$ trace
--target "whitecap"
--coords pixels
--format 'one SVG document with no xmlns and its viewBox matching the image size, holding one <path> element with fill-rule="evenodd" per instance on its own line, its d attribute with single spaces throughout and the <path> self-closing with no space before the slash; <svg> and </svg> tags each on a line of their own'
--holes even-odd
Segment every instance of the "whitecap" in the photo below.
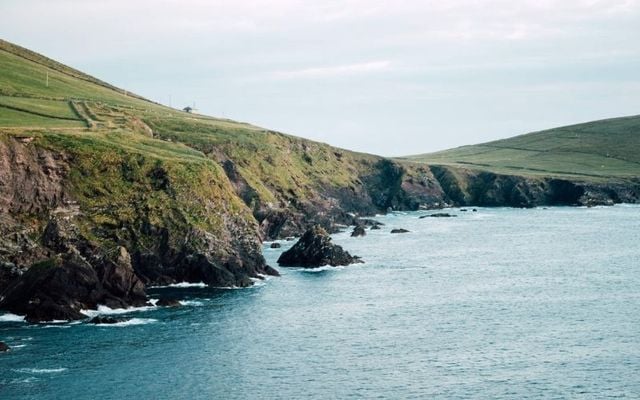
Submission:
<svg viewBox="0 0 640 400">
<path fill-rule="evenodd" d="M 71 325 L 65 324 L 57 324 L 53 323 L 55 324 L 48 324 L 43 326 L 43 328 L 57 328 L 64 329 L 71 328 Z"/>
<path fill-rule="evenodd" d="M 21 373 L 43 374 L 52 373 L 59 373 L 67 370 L 67 368 L 61 368 L 63 367 L 59 368 L 42 369 L 36 368 L 25 368 L 15 369 L 14 371 Z"/>
<path fill-rule="evenodd" d="M 95 326 L 106 327 L 120 327 L 140 325 L 144 325 L 156 322 L 158 321 L 156 319 L 148 318 L 133 318 L 128 320 L 111 324 L 95 324 Z"/>
<path fill-rule="evenodd" d="M 94 317 L 100 315 L 113 315 L 124 314 L 134 312 L 138 312 L 152 310 L 158 307 L 154 304 L 159 300 L 153 299 L 149 302 L 153 304 L 149 306 L 134 307 L 113 309 L 104 305 L 99 305 L 96 310 L 81 310 L 81 312 L 89 317 Z"/>
<path fill-rule="evenodd" d="M 345 268 L 344 266 L 335 266 L 325 265 L 327 266 L 323 266 L 315 268 L 297 268 L 293 269 L 294 271 L 307 272 L 314 273 L 326 271 L 341 270 Z"/>
<path fill-rule="evenodd" d="M 25 344 L 21 344 L 19 345 L 14 345 L 10 346 L 11 349 L 22 348 L 28 346 Z"/>
<path fill-rule="evenodd" d="M 0 322 L 24 322 L 25 320 L 25 316 L 22 316 L 10 313 L 5 313 L 7 314 L 0 315 Z"/>
<path fill-rule="evenodd" d="M 204 303 L 200 301 L 190 300 L 180 300 L 179 303 L 184 306 L 202 306 L 203 304 Z"/>
<path fill-rule="evenodd" d="M 180 283 L 175 283 L 167 285 L 157 286 L 150 286 L 149 288 L 153 289 L 168 288 L 204 288 L 208 286 L 208 285 L 203 282 L 199 282 L 195 283 L 191 282 L 178 282 Z"/>
</svg>

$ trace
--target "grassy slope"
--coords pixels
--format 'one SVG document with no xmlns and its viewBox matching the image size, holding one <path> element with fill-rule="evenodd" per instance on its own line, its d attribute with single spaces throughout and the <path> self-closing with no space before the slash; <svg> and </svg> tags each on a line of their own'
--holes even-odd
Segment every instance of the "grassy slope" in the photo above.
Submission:
<svg viewBox="0 0 640 400">
<path fill-rule="evenodd" d="M 435 153 L 405 157 L 404 159 L 438 165 L 451 165 L 474 169 L 487 170 L 498 173 L 531 176 L 552 176 L 578 179 L 588 181 L 601 181 L 613 178 L 622 180 L 640 176 L 640 116 L 632 116 L 598 121 L 552 129 L 472 146 L 465 146 Z"/>
<path fill-rule="evenodd" d="M 113 153 L 128 159 L 135 155 L 147 159 L 158 160 L 170 166 L 188 163 L 203 165 L 225 181 L 222 169 L 217 161 L 232 159 L 241 175 L 258 195 L 260 204 L 275 208 L 287 207 L 290 201 L 302 202 L 318 199 L 319 188 L 353 188 L 362 184 L 359 177 L 371 169 L 372 164 L 379 161 L 379 157 L 337 149 L 327 145 L 267 130 L 244 123 L 187 113 L 156 104 L 112 86 L 37 54 L 6 42 L 0 41 L 0 130 L 6 134 L 38 134 L 37 145 L 52 146 L 88 157 L 92 154 Z M 96 171 L 99 186 L 117 185 L 117 177 Z M 144 131 L 141 126 L 153 128 L 153 134 Z M 50 84 L 46 85 L 47 70 Z M 228 191 L 228 183 L 222 190 Z"/>
</svg>

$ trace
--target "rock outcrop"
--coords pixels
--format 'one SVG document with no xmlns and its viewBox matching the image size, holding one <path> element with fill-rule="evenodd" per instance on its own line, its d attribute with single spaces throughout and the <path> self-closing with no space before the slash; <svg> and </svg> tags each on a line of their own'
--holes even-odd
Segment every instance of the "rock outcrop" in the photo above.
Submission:
<svg viewBox="0 0 640 400">
<path fill-rule="evenodd" d="M 280 266 L 314 268 L 327 265 L 334 266 L 342 266 L 362 262 L 359 257 L 351 255 L 340 246 L 333 243 L 328 233 L 321 226 L 315 226 L 305 232 L 298 242 L 290 249 L 281 254 L 278 260 Z"/>
<path fill-rule="evenodd" d="M 6 352 L 10 350 L 10 347 L 6 344 L 4 342 L 0 342 L 0 353 L 2 352 Z"/>
<path fill-rule="evenodd" d="M 351 237 L 358 237 L 365 236 L 366 234 L 366 232 L 364 226 L 360 225 L 356 225 L 358 226 L 355 226 L 351 234 Z"/>
</svg>

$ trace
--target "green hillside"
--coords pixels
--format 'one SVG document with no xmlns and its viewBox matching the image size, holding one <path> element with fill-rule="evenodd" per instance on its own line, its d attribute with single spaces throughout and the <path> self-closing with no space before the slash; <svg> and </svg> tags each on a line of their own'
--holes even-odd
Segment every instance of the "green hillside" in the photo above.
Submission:
<svg viewBox="0 0 640 400">
<path fill-rule="evenodd" d="M 640 116 L 632 116 L 591 122 L 531 133 L 507 139 L 476 145 L 466 146 L 439 152 L 405 157 L 404 159 L 436 165 L 454 166 L 505 174 L 531 176 L 549 176 L 574 179 L 599 181 L 609 179 L 624 179 L 640 177 Z"/>
<path fill-rule="evenodd" d="M 92 162 L 97 186 L 119 186 L 116 181 L 102 182 L 110 176 L 98 173 L 104 158 L 123 160 L 142 156 L 145 164 L 160 163 L 168 168 L 201 165 L 217 176 L 230 175 L 220 190 L 227 191 L 231 185 L 237 196 L 231 202 L 241 199 L 260 224 L 266 218 L 277 218 L 277 229 L 272 232 L 269 221 L 260 227 L 269 236 L 295 233 L 307 216 L 314 215 L 330 219 L 346 212 L 377 212 L 391 206 L 401 182 L 386 182 L 388 173 L 381 157 L 347 151 L 324 144 L 260 128 L 249 124 L 184 112 L 155 103 L 16 45 L 0 40 L 0 139 L 29 136 L 36 146 L 74 153 L 80 159 L 87 157 L 87 163 Z M 85 196 L 79 189 L 72 197 L 81 199 Z M 79 181 L 74 190 L 87 184 Z M 108 220 L 112 217 L 103 216 L 100 220 Z M 283 212 L 286 216 L 272 216 Z M 202 190 L 194 186 L 191 191 Z"/>
</svg>

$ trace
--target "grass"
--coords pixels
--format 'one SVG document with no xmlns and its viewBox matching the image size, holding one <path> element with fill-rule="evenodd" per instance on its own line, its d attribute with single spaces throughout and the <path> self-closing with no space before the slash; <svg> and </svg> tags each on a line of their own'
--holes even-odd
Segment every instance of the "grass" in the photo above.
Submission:
<svg viewBox="0 0 640 400">
<path fill-rule="evenodd" d="M 466 146 L 440 152 L 406 157 L 401 159 L 437 165 L 449 165 L 509 174 L 537 176 L 549 176 L 579 178 L 583 180 L 629 179 L 640 177 L 640 116 L 632 116 L 598 121 L 552 129 L 472 146 Z"/>
</svg>

